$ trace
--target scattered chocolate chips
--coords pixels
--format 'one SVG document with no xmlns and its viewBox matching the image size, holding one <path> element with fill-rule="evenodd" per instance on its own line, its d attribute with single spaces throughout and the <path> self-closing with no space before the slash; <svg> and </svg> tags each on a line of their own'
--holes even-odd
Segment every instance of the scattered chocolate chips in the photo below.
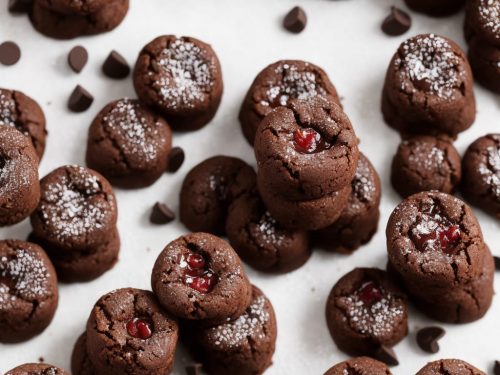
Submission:
<svg viewBox="0 0 500 375">
<path fill-rule="evenodd" d="M 375 354 L 375 358 L 389 366 L 396 366 L 400 363 L 399 362 L 395 353 L 393 349 L 390 347 L 383 345 L 379 347 L 379 348 Z"/>
<path fill-rule="evenodd" d="M 496 360 L 494 366 L 494 375 L 500 375 L 500 361 Z"/>
<path fill-rule="evenodd" d="M 88 59 L 88 53 L 87 51 L 84 47 L 80 46 L 75 46 L 75 47 L 71 49 L 70 53 L 68 55 L 68 63 L 71 69 L 76 73 L 80 73 L 87 63 Z"/>
<path fill-rule="evenodd" d="M 500 257 L 496 256 L 494 256 L 494 261 L 496 270 L 499 271 L 500 271 Z"/>
<path fill-rule="evenodd" d="M 167 167 L 167 171 L 173 173 L 179 170 L 179 169 L 182 165 L 185 159 L 185 154 L 183 149 L 179 147 L 173 147 L 169 155 L 168 165 Z"/>
<path fill-rule="evenodd" d="M 18 45 L 10 40 L 0 44 L 0 63 L 4 65 L 9 66 L 16 64 L 19 60 L 21 56 L 21 51 Z"/>
<path fill-rule="evenodd" d="M 156 202 L 151 212 L 150 218 L 150 222 L 154 224 L 165 224 L 170 222 L 174 220 L 175 218 L 175 213 L 165 204 L 160 202 Z"/>
<path fill-rule="evenodd" d="M 436 326 L 431 326 L 420 329 L 417 333 L 416 337 L 418 345 L 421 349 L 429 353 L 436 353 L 439 351 L 439 347 L 438 340 L 445 335 L 445 331 L 443 328 Z"/>
<path fill-rule="evenodd" d="M 299 33 L 305 29 L 307 22 L 307 16 L 304 10 L 301 7 L 297 6 L 290 10 L 287 14 L 284 19 L 283 24 L 284 28 L 291 32 L 295 33 Z"/>
<path fill-rule="evenodd" d="M 44 357 L 40 356 L 38 359 L 39 362 L 43 363 L 45 361 Z"/>
<path fill-rule="evenodd" d="M 102 67 L 103 73 L 110 78 L 116 79 L 120 79 L 124 78 L 128 76 L 130 72 L 130 68 L 127 62 L 124 57 L 114 50 L 108 55 Z"/>
<path fill-rule="evenodd" d="M 79 85 L 77 85 L 73 91 L 69 99 L 68 103 L 68 107 L 71 111 L 76 112 L 82 112 L 86 110 L 90 107 L 93 102 L 94 98 L 89 92 Z"/>
<path fill-rule="evenodd" d="M 393 36 L 398 36 L 403 34 L 410 29 L 412 23 L 411 18 L 409 14 L 395 7 L 391 7 L 391 13 L 387 16 L 383 22 L 381 27 L 383 32 L 388 35 Z"/>
<path fill-rule="evenodd" d="M 187 365 L 185 368 L 186 370 L 186 374 L 189 375 L 201 375 L 202 364 L 198 363 L 194 363 L 194 364 Z"/>
<path fill-rule="evenodd" d="M 32 6 L 32 0 L 9 0 L 8 7 L 9 12 L 14 13 L 20 13 L 18 14 L 24 13 L 28 13 L 30 10 Z"/>
</svg>

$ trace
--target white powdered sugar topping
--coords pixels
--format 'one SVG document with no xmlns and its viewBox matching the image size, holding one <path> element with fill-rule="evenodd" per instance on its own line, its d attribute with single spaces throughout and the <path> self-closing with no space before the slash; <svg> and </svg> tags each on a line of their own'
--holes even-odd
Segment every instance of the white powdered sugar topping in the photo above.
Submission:
<svg viewBox="0 0 500 375">
<path fill-rule="evenodd" d="M 445 160 L 445 152 L 441 149 L 435 146 L 419 143 L 418 142 L 413 145 L 411 154 L 409 156 L 408 160 L 413 169 L 427 171 L 433 171 L 440 167 L 440 166 Z M 404 141 L 403 144 L 408 145 L 411 143 L 407 141 Z"/>
<path fill-rule="evenodd" d="M 500 199 L 500 147 L 491 146 L 487 148 L 487 164 L 481 163 L 479 167 L 479 172 L 483 177 L 485 181 L 492 189 L 492 194 Z"/>
<path fill-rule="evenodd" d="M 285 240 L 285 235 L 282 230 L 278 229 L 278 225 L 275 219 L 271 215 L 267 210 L 261 217 L 258 223 L 255 224 L 251 224 L 250 229 L 251 233 L 255 238 L 257 242 L 262 242 L 266 245 L 278 246 Z"/>
<path fill-rule="evenodd" d="M 358 200 L 362 202 L 370 202 L 373 198 L 376 191 L 375 182 L 372 175 L 372 172 L 367 160 L 363 157 L 360 157 L 358 163 L 356 170 L 355 175 L 352 181 L 352 188 L 355 195 Z"/>
<path fill-rule="evenodd" d="M 15 126 L 16 106 L 15 101 L 8 97 L 0 89 L 0 125 Z"/>
<path fill-rule="evenodd" d="M 495 39 L 500 39 L 500 0 L 480 0 L 479 11 L 479 15 L 484 26 L 488 30 L 495 34 Z"/>
<path fill-rule="evenodd" d="M 168 47 L 163 50 L 158 59 L 158 64 L 161 70 L 159 79 L 157 84 L 160 89 L 160 93 L 163 99 L 169 103 L 173 108 L 181 107 L 194 107 L 196 102 L 200 102 L 204 100 L 206 94 L 211 90 L 211 86 L 213 86 L 211 68 L 209 65 L 212 62 L 207 59 L 204 52 L 192 42 L 185 41 L 181 39 L 175 39 Z"/>
</svg>

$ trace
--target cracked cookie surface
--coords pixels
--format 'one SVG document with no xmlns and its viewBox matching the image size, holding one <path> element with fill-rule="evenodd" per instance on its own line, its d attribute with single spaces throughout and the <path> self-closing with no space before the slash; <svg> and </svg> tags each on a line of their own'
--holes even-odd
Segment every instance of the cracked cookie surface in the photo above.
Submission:
<svg viewBox="0 0 500 375">
<path fill-rule="evenodd" d="M 418 371 L 416 375 L 486 375 L 485 373 L 466 362 L 458 359 L 442 359 L 429 363 L 420 370 Z"/>
<path fill-rule="evenodd" d="M 324 375 L 392 375 L 389 368 L 383 363 L 369 357 L 356 357 L 337 364 L 328 370 Z"/>
</svg>

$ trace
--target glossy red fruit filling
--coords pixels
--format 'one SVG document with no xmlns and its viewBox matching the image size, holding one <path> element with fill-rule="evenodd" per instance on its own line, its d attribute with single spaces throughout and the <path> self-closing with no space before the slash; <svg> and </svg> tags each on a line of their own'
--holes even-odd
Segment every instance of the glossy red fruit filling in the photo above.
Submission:
<svg viewBox="0 0 500 375">
<path fill-rule="evenodd" d="M 152 331 L 151 324 L 145 320 L 138 318 L 134 318 L 128 322 L 126 326 L 128 334 L 134 338 L 147 339 L 151 337 Z"/>
<path fill-rule="evenodd" d="M 457 243 L 460 238 L 461 233 L 458 225 L 453 225 L 439 232 L 439 240 L 442 251 L 449 254 L 454 253 L 455 248 Z"/>
<path fill-rule="evenodd" d="M 181 261 L 181 265 L 184 269 L 184 282 L 185 284 L 201 293 L 207 293 L 211 291 L 218 281 L 218 277 L 207 265 L 206 257 L 199 253 L 190 253 L 186 256 L 183 256 L 183 260 Z"/>
<path fill-rule="evenodd" d="M 457 242 L 460 238 L 461 233 L 459 225 L 451 225 L 444 227 L 438 227 L 434 230 L 428 233 L 419 234 L 418 236 L 414 236 L 413 240 L 419 250 L 423 251 L 440 250 L 448 254 L 453 254 L 455 251 Z"/>
<path fill-rule="evenodd" d="M 362 285 L 357 292 L 358 297 L 365 305 L 370 306 L 379 301 L 383 298 L 382 292 L 378 286 L 372 281 L 368 281 L 363 284 Z"/>
<path fill-rule="evenodd" d="M 300 128 L 294 131 L 293 138 L 296 151 L 302 153 L 314 153 L 322 151 L 331 147 L 331 145 L 322 137 L 320 133 L 311 128 L 306 128 L 304 129 Z"/>
</svg>

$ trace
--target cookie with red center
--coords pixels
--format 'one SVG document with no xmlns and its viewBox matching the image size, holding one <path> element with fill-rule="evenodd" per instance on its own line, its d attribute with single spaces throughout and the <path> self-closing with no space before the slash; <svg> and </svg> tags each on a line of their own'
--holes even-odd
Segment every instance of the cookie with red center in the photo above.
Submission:
<svg viewBox="0 0 500 375">
<path fill-rule="evenodd" d="M 96 303 L 92 310 L 87 324 L 86 335 L 86 355 L 96 373 L 115 375 L 126 373 L 143 374 L 166 374 L 170 373 L 173 363 L 178 337 L 178 326 L 175 320 L 162 309 L 153 293 L 148 291 L 130 288 L 126 288 L 113 291 L 101 297 Z M 79 363 L 84 369 L 86 365 L 85 354 L 78 353 L 73 363 L 77 368 Z"/>
<path fill-rule="evenodd" d="M 0 241 L 0 342 L 18 342 L 27 340 L 43 331 L 51 322 L 58 304 L 57 276 L 53 266 L 45 252 L 38 246 L 32 243 L 15 240 Z"/>
<path fill-rule="evenodd" d="M 465 3 L 465 0 L 405 0 L 406 5 L 411 9 L 417 12 L 424 13 L 431 16 L 438 17 L 443 17 L 451 15 L 461 10 Z"/>
<path fill-rule="evenodd" d="M 339 105 L 320 96 L 307 101 L 294 99 L 287 102 L 287 107 L 279 107 L 270 112 L 261 123 L 256 134 L 254 147 L 258 168 L 258 185 L 278 193 L 287 200 L 296 201 L 317 199 L 342 189 L 349 185 L 354 175 L 359 155 L 356 135 L 348 118 Z"/>
<path fill-rule="evenodd" d="M 418 371 L 416 375 L 486 375 L 484 372 L 476 368 L 470 364 L 464 361 L 457 359 L 443 359 L 435 361 L 429 363 L 420 370 Z"/>
<path fill-rule="evenodd" d="M 381 345 L 392 347 L 403 339 L 408 333 L 408 309 L 406 296 L 401 290 L 389 277 L 387 273 L 381 270 L 372 268 L 357 268 L 342 277 L 335 285 L 329 295 L 326 306 L 326 317 L 331 336 L 340 350 L 352 355 L 366 355 L 373 356 Z"/>
<path fill-rule="evenodd" d="M 193 233 L 181 237 L 167 245 L 158 257 L 153 268 L 151 280 L 153 289 L 163 307 L 172 314 L 183 319 L 198 320 L 204 320 L 214 324 L 235 319 L 243 313 L 250 303 L 251 295 L 251 286 L 245 273 L 241 261 L 236 253 L 228 243 L 218 237 L 205 233 Z"/>
<path fill-rule="evenodd" d="M 386 364 L 371 358 L 367 357 L 357 357 L 339 363 L 334 366 L 328 370 L 324 375 L 348 375 L 352 374 L 369 375 L 392 375 L 392 374 Z"/>
<path fill-rule="evenodd" d="M 48 364 L 40 363 L 27 363 L 29 364 L 24 364 L 17 367 L 11 370 L 7 371 L 6 375 L 69 375 L 69 373 L 62 369 Z"/>
<path fill-rule="evenodd" d="M 279 106 L 286 106 L 290 100 L 295 99 L 308 100 L 318 96 L 329 97 L 333 101 L 340 105 L 336 89 L 323 69 L 311 63 L 298 60 L 280 60 L 266 67 L 258 74 L 247 93 L 239 113 L 240 124 L 245 137 L 249 143 L 253 145 L 258 126 L 264 117 L 270 113 L 273 109 Z"/>
</svg>

